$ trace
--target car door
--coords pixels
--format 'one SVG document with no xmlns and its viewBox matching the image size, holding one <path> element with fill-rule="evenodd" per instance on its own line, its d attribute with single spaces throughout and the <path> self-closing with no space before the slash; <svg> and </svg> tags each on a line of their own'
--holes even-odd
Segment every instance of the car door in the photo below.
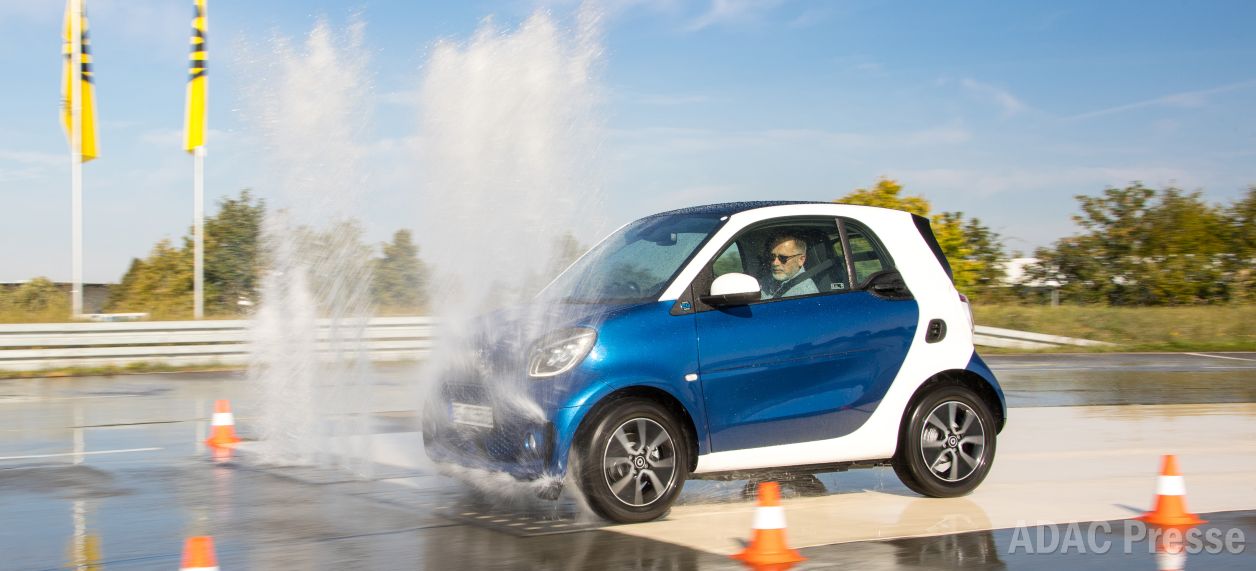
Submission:
<svg viewBox="0 0 1256 571">
<path fill-rule="evenodd" d="M 700 376 L 711 450 L 717 452 L 833 438 L 852 432 L 864 422 L 879 403 L 902 364 L 917 326 L 918 308 L 911 298 L 888 299 L 863 288 L 873 263 L 892 270 L 892 261 L 867 229 L 851 221 L 842 226 L 833 218 L 780 220 L 750 228 L 734 239 L 694 282 L 695 298 L 708 291 L 715 274 L 741 269 L 743 274 L 761 270 L 764 257 L 753 254 L 766 246 L 763 234 L 789 228 L 812 237 L 807 251 L 817 259 L 811 268 L 828 262 L 828 268 L 815 274 L 815 293 L 761 301 L 742 306 L 719 308 L 698 304 L 695 320 L 698 339 Z M 871 249 L 850 255 L 850 238 Z M 856 275 L 853 285 L 846 276 Z"/>
</svg>

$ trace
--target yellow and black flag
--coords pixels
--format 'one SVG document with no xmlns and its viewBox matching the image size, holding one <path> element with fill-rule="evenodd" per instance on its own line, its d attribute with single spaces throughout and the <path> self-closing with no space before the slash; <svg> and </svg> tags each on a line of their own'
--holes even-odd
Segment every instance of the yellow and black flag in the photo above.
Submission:
<svg viewBox="0 0 1256 571">
<path fill-rule="evenodd" d="M 82 137 L 81 142 L 81 160 L 85 162 L 97 157 L 96 115 L 95 111 L 94 81 L 87 20 L 85 8 L 85 0 L 67 0 L 63 49 L 63 64 L 61 100 L 63 126 L 73 146 L 73 107 L 76 101 L 80 104 Z M 72 68 L 74 46 L 72 25 L 75 14 L 80 20 L 80 44 L 81 61 L 79 74 L 75 74 Z"/>
<path fill-rule="evenodd" d="M 189 71 L 185 116 L 185 150 L 190 152 L 205 145 L 207 125 L 207 27 L 206 0 L 194 0 L 195 8 L 190 42 Z"/>
</svg>

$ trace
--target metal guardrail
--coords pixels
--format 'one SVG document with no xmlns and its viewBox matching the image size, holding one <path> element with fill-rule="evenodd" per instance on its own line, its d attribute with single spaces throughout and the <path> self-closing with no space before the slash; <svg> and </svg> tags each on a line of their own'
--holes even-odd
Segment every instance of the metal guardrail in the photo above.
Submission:
<svg viewBox="0 0 1256 571">
<path fill-rule="evenodd" d="M 0 370 L 25 371 L 79 367 L 125 366 L 140 363 L 152 363 L 173 366 L 235 366 L 248 364 L 249 320 L 210 321 L 72 323 L 0 325 Z M 383 317 L 370 320 L 365 333 L 365 349 L 374 361 L 414 360 L 422 357 L 432 346 L 435 319 L 428 317 Z M 1040 349 L 1064 346 L 1111 346 L 1107 343 L 982 326 L 977 326 L 973 341 L 979 345 L 1026 349 Z M 330 351 L 330 321 L 320 320 L 317 338 L 320 350 Z"/>
<path fill-rule="evenodd" d="M 1061 336 L 1042 334 L 984 326 L 976 326 L 974 333 L 974 344 L 986 346 L 1023 349 L 1043 349 L 1056 348 L 1064 346 L 1100 347 L 1114 347 L 1116 344 Z"/>
<path fill-rule="evenodd" d="M 249 321 L 240 320 L 196 321 L 24 324 L 0 325 L 0 370 L 25 371 L 78 367 L 125 366 L 140 363 L 154 363 L 173 366 L 243 365 L 248 363 Z M 374 361 L 410 360 L 419 358 L 431 348 L 434 318 L 426 317 L 384 317 L 370 319 L 364 335 L 364 348 Z M 330 350 L 331 324 L 330 320 L 320 320 L 316 340 L 319 350 Z"/>
</svg>

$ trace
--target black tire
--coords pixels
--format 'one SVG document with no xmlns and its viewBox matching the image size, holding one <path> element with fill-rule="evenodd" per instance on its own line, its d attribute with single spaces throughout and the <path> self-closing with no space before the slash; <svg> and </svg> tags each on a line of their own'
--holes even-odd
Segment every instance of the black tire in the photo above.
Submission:
<svg viewBox="0 0 1256 571">
<path fill-rule="evenodd" d="M 604 519 L 624 523 L 636 523 L 654 520 L 666 514 L 681 490 L 688 475 L 689 451 L 686 433 L 668 410 L 654 401 L 636 398 L 628 398 L 614 402 L 595 419 L 589 429 L 584 431 L 574 451 L 578 482 L 592 510 Z M 645 443 L 640 434 L 643 429 L 645 433 Z"/>
<path fill-rule="evenodd" d="M 984 480 L 992 464 L 996 448 L 995 420 L 986 402 L 968 388 L 958 385 L 943 385 L 929 392 L 912 407 L 903 422 L 898 449 L 893 460 L 893 467 L 900 480 L 911 490 L 929 497 L 955 497 L 968 494 Z"/>
</svg>

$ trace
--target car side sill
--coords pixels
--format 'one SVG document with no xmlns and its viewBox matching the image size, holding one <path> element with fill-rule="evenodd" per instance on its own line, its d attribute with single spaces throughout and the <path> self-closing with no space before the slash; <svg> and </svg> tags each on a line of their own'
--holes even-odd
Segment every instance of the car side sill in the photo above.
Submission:
<svg viewBox="0 0 1256 571">
<path fill-rule="evenodd" d="M 725 481 L 755 479 L 787 479 L 798 476 L 832 472 L 840 472 L 853 469 L 877 467 L 890 465 L 892 460 L 888 459 L 868 460 L 830 463 L 755 469 L 751 469 L 691 474 L 688 479 L 699 480 L 712 480 Z"/>
</svg>

